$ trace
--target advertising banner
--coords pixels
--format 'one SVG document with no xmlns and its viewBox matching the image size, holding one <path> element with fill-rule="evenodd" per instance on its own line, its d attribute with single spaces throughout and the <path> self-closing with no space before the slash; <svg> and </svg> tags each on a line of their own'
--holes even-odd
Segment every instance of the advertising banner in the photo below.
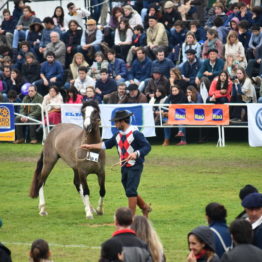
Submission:
<svg viewBox="0 0 262 262">
<path fill-rule="evenodd" d="M 0 104 L 0 141 L 13 141 L 15 140 L 15 136 L 14 113 L 14 105 Z"/>
</svg>

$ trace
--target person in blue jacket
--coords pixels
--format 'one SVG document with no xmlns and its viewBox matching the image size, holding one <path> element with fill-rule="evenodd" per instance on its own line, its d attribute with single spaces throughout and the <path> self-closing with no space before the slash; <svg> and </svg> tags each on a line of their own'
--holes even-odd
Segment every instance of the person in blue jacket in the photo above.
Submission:
<svg viewBox="0 0 262 262">
<path fill-rule="evenodd" d="M 133 114 L 133 113 L 125 110 L 121 110 L 116 112 L 113 118 L 111 121 L 115 122 L 115 126 L 119 131 L 114 134 L 112 138 L 104 142 L 101 142 L 97 144 L 82 144 L 81 147 L 88 150 L 93 149 L 110 149 L 114 146 L 117 147 L 120 158 L 121 164 L 122 184 L 125 190 L 126 195 L 128 198 L 128 206 L 132 211 L 134 216 L 137 204 L 142 211 L 143 215 L 147 217 L 149 212 L 153 209 L 147 204 L 146 204 L 142 197 L 137 192 L 143 168 L 144 157 L 150 152 L 151 146 L 147 140 L 142 133 L 138 131 L 136 127 L 131 125 L 130 118 Z"/>
</svg>

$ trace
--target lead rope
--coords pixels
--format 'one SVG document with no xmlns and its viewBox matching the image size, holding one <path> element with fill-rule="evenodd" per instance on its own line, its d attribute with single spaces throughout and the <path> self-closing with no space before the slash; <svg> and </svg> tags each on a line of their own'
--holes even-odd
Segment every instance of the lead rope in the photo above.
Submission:
<svg viewBox="0 0 262 262">
<path fill-rule="evenodd" d="M 120 165 L 120 167 L 123 167 L 126 163 L 128 160 L 128 158 L 122 160 L 120 160 L 111 166 L 110 170 L 112 171 L 115 166 Z"/>
</svg>

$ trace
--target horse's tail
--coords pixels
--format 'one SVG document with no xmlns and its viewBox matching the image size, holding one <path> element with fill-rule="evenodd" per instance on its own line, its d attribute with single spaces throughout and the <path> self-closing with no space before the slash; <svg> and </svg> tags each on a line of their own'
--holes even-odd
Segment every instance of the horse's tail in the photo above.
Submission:
<svg viewBox="0 0 262 262">
<path fill-rule="evenodd" d="M 37 163 L 37 166 L 35 171 L 34 174 L 31 186 L 30 193 L 30 197 L 34 198 L 38 197 L 39 193 L 39 177 L 41 174 L 41 173 L 43 166 L 43 151 L 42 151 L 41 155 Z"/>
</svg>

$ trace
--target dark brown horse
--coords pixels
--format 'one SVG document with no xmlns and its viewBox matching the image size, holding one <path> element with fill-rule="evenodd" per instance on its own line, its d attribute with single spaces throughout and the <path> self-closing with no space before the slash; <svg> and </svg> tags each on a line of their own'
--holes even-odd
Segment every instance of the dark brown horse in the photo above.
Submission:
<svg viewBox="0 0 262 262">
<path fill-rule="evenodd" d="M 61 158 L 74 170 L 74 183 L 77 190 L 81 195 L 85 208 L 86 218 L 93 218 L 93 214 L 95 211 L 92 207 L 89 200 L 89 189 L 87 183 L 87 175 L 92 173 L 97 174 L 100 188 L 100 198 L 98 203 L 97 214 L 103 214 L 103 199 L 105 195 L 105 173 L 104 169 L 105 165 L 105 154 L 104 150 L 92 150 L 92 152 L 80 148 L 80 144 L 89 144 L 98 143 L 101 141 L 99 128 L 100 118 L 100 111 L 96 102 L 85 102 L 81 109 L 84 121 L 83 125 L 85 129 L 73 124 L 60 124 L 54 127 L 48 135 L 34 174 L 30 192 L 30 195 L 33 199 L 39 196 L 39 203 L 40 215 L 46 215 L 44 193 L 43 188 L 48 176 L 59 158 Z"/>
</svg>

